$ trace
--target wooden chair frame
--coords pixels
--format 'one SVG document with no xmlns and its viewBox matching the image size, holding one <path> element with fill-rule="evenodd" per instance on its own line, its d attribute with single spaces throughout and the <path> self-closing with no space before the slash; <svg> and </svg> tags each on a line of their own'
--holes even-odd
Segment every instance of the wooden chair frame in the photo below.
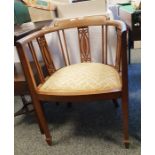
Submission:
<svg viewBox="0 0 155 155">
<path fill-rule="evenodd" d="M 42 134 L 45 134 L 46 140 L 49 145 L 52 145 L 52 140 L 45 116 L 43 111 L 42 102 L 40 101 L 67 101 L 71 102 L 84 101 L 100 100 L 107 99 L 112 99 L 116 101 L 116 99 L 121 98 L 122 100 L 123 127 L 124 129 L 124 143 L 126 148 L 130 147 L 129 146 L 128 123 L 128 77 L 127 58 L 127 54 L 126 27 L 124 23 L 120 21 L 116 21 L 107 19 L 107 17 L 103 16 L 92 16 L 88 17 L 72 19 L 57 20 L 52 26 L 46 27 L 39 31 L 29 35 L 22 39 L 17 42 L 17 47 L 19 55 L 23 68 L 29 87 L 31 96 L 38 120 L 40 129 Z M 115 91 L 106 93 L 82 95 L 78 94 L 68 95 L 52 95 L 49 93 L 42 93 L 37 90 L 49 77 L 44 77 L 43 73 L 38 61 L 33 45 L 32 40 L 36 39 L 38 43 L 41 50 L 44 62 L 48 72 L 48 75 L 51 76 L 56 70 L 53 62 L 52 57 L 49 52 L 49 48 L 46 41 L 45 34 L 56 32 L 58 36 L 61 47 L 64 60 L 66 66 L 70 64 L 67 48 L 65 35 L 64 30 L 70 28 L 77 28 L 78 30 L 81 62 L 91 62 L 89 42 L 85 39 L 89 37 L 88 30 L 88 26 L 101 26 L 102 30 L 102 39 L 103 43 L 102 50 L 103 63 L 107 65 L 107 30 L 108 26 L 114 26 L 117 32 L 117 42 L 116 59 L 114 67 L 121 75 L 122 83 L 122 89 L 119 91 Z M 28 59 L 25 52 L 24 47 L 27 43 L 31 51 L 33 59 L 36 65 L 37 70 L 39 77 L 40 83 L 41 84 L 37 85 Z M 62 43 L 60 39 L 60 35 L 59 31 L 62 31 L 63 36 L 65 44 L 66 51 L 66 55 L 65 57 L 63 46 L 62 48 Z"/>
</svg>

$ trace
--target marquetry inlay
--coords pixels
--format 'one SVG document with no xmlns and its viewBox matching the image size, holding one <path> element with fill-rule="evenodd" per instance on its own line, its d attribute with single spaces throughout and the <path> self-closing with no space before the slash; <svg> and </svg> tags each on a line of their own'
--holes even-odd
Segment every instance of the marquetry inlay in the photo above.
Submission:
<svg viewBox="0 0 155 155">
<path fill-rule="evenodd" d="M 89 32 L 88 27 L 83 27 L 78 29 L 79 41 L 80 51 L 81 61 L 84 62 L 90 62 L 91 60 L 90 48 L 89 37 Z"/>
<path fill-rule="evenodd" d="M 48 46 L 46 41 L 45 36 L 41 36 L 37 38 L 37 40 L 39 44 L 40 48 L 42 52 L 42 56 L 46 66 L 49 74 L 52 74 L 56 70 L 53 62 L 51 58 L 51 55 L 49 51 Z"/>
</svg>

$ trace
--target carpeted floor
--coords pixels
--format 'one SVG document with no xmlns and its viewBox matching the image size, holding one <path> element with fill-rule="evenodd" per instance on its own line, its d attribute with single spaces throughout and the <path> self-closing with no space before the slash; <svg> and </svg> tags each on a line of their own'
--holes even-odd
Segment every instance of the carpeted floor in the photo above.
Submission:
<svg viewBox="0 0 155 155">
<path fill-rule="evenodd" d="M 58 106 L 55 104 L 45 104 L 45 107 L 48 120 L 49 127 L 52 135 L 53 141 L 53 146 L 48 146 L 42 137 L 39 130 L 35 117 L 33 113 L 32 114 L 15 117 L 15 130 L 14 134 L 15 140 L 15 155 L 140 155 L 141 143 L 141 132 L 140 134 L 141 128 L 141 100 L 140 102 L 141 96 L 141 67 L 139 63 L 134 63 L 129 66 L 129 119 L 130 141 L 131 142 L 130 149 L 125 149 L 122 141 L 123 135 L 122 137 L 121 106 L 117 109 L 114 108 L 112 101 L 99 101 L 88 103 L 83 103 L 73 104 L 72 108 L 67 108 L 66 104 L 64 103 Z M 19 109 L 22 105 L 21 101 L 19 97 L 15 97 L 15 111 Z M 133 61 L 137 62 L 137 58 L 132 55 Z"/>
</svg>

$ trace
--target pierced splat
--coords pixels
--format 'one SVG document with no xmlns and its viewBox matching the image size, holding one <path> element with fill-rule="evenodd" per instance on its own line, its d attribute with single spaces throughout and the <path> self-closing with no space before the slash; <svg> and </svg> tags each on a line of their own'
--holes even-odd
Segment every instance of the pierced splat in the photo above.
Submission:
<svg viewBox="0 0 155 155">
<path fill-rule="evenodd" d="M 90 48 L 89 37 L 88 27 L 81 27 L 83 28 L 78 28 L 79 43 L 80 48 L 80 52 L 81 62 L 90 62 L 91 60 Z"/>
<path fill-rule="evenodd" d="M 49 51 L 48 46 L 46 41 L 45 36 L 41 36 L 37 38 L 37 41 L 40 47 L 43 59 L 47 68 L 49 75 L 50 75 L 56 71 L 54 70 L 56 70 L 53 62 L 51 58 L 51 55 Z"/>
</svg>

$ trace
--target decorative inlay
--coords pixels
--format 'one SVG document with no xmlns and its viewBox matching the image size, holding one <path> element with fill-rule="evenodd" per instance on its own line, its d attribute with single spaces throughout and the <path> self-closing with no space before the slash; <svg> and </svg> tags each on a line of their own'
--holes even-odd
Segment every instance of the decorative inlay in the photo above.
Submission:
<svg viewBox="0 0 155 155">
<path fill-rule="evenodd" d="M 79 41 L 80 50 L 81 62 L 90 62 L 91 60 L 90 47 L 89 40 L 89 36 L 88 27 L 83 27 L 78 29 Z"/>
<path fill-rule="evenodd" d="M 41 51 L 43 59 L 47 68 L 48 72 L 50 75 L 56 71 L 54 70 L 56 70 L 53 62 L 51 58 L 51 55 L 49 51 L 48 46 L 46 41 L 45 36 L 40 36 L 42 37 L 38 37 L 37 40 L 39 44 Z"/>
</svg>

